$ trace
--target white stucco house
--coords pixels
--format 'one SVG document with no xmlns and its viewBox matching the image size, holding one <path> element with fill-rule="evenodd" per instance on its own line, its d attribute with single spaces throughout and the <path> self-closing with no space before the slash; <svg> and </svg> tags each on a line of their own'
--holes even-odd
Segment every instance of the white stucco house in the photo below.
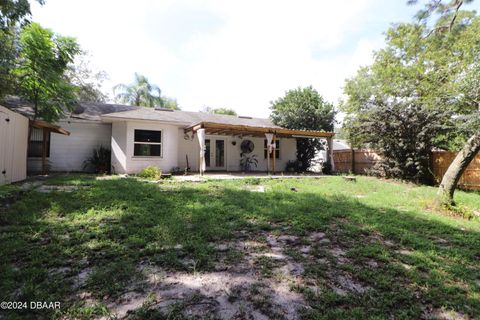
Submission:
<svg viewBox="0 0 480 320">
<path fill-rule="evenodd" d="M 46 155 L 50 172 L 58 171 L 63 172 L 82 171 L 85 160 L 91 156 L 93 149 L 103 146 L 111 149 L 112 156 L 111 163 L 113 173 L 137 173 L 147 166 L 157 166 L 164 172 L 170 172 L 176 168 L 182 170 L 189 167 L 190 171 L 241 171 L 240 163 L 243 145 L 244 156 L 255 157 L 259 164 L 250 168 L 255 171 L 285 171 L 286 162 L 296 159 L 296 139 L 305 137 L 325 139 L 331 147 L 333 133 L 316 131 L 286 129 L 276 126 L 267 119 L 172 110 L 159 108 L 149 108 L 112 104 L 90 103 L 79 103 L 76 108 L 56 124 L 67 134 L 55 134 L 41 135 L 34 127 L 28 153 L 28 169 L 31 173 L 40 171 L 42 162 L 38 147 L 45 136 L 47 148 Z M 32 115 L 31 107 L 17 98 L 10 98 L 4 104 L 11 110 L 28 117 Z M 201 145 L 205 152 L 200 154 Z"/>
</svg>

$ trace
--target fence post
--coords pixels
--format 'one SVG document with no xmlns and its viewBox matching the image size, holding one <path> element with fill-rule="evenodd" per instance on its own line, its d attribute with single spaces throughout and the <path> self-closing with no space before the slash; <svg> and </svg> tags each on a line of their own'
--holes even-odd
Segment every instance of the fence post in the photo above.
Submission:
<svg viewBox="0 0 480 320">
<path fill-rule="evenodd" d="M 352 147 L 351 149 L 352 154 L 351 157 L 351 170 L 354 175 L 355 173 L 355 151 Z"/>
</svg>

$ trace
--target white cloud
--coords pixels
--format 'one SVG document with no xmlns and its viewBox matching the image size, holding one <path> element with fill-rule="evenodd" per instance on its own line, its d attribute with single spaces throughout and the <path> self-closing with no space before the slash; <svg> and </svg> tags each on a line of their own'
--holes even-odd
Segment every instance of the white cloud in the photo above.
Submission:
<svg viewBox="0 0 480 320">
<path fill-rule="evenodd" d="M 160 86 L 165 94 L 177 98 L 184 110 L 199 110 L 202 105 L 235 108 L 239 114 L 268 117 L 270 102 L 283 94 L 286 90 L 300 86 L 312 85 L 330 101 L 336 102 L 341 95 L 341 88 L 345 78 L 352 75 L 359 65 L 369 63 L 372 51 L 382 43 L 378 35 L 353 40 L 350 35 L 357 31 L 374 0 L 294 1 L 264 0 L 224 1 L 220 0 L 142 1 L 85 0 L 81 1 L 48 0 L 44 7 L 34 6 L 34 20 L 62 34 L 76 36 L 83 47 L 91 52 L 95 64 L 110 75 L 111 81 L 105 84 L 109 88 L 120 82 L 130 82 L 134 72 L 141 72 Z"/>
</svg>

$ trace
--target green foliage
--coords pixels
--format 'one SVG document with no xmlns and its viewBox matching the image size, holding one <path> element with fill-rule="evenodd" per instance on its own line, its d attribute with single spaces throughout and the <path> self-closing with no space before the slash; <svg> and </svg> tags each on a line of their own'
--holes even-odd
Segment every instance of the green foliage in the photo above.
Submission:
<svg viewBox="0 0 480 320">
<path fill-rule="evenodd" d="M 347 99 L 340 108 L 346 113 L 344 129 L 352 145 L 376 148 L 384 153 L 385 160 L 381 167 L 385 175 L 424 182 L 429 180 L 429 153 L 433 147 L 452 150 L 456 150 L 465 142 L 465 138 L 480 127 L 478 123 L 480 118 L 478 104 L 480 76 L 478 72 L 478 57 L 480 53 L 480 18 L 469 12 L 458 12 L 458 21 L 449 33 L 435 33 L 425 36 L 428 29 L 424 24 L 397 24 L 386 32 L 386 47 L 375 54 L 374 64 L 359 70 L 356 76 L 346 81 L 345 90 Z M 444 24 L 442 17 L 435 25 Z"/>
<path fill-rule="evenodd" d="M 124 103 L 130 105 L 137 106 L 150 107 L 152 108 L 158 106 L 163 107 L 163 101 L 161 95 L 161 89 L 156 85 L 150 83 L 147 77 L 137 73 L 134 74 L 135 79 L 134 82 L 129 85 L 119 84 L 114 87 L 115 100 L 120 103 Z"/>
<path fill-rule="evenodd" d="M 39 117 L 49 122 L 57 121 L 63 114 L 67 110 L 72 107 L 75 101 L 75 88 L 66 80 L 64 76 L 68 66 L 80 51 L 79 46 L 74 38 L 60 36 L 48 29 L 42 28 L 38 23 L 33 23 L 24 27 L 20 33 L 19 44 L 20 48 L 17 66 L 13 71 L 18 80 L 18 94 L 34 105 L 35 118 Z"/>
<path fill-rule="evenodd" d="M 427 23 L 432 15 L 439 15 L 443 18 L 442 21 L 444 23 L 439 25 L 431 31 L 443 32 L 447 30 L 451 30 L 455 24 L 455 22 L 457 19 L 458 13 L 462 6 L 473 3 L 474 0 L 428 0 L 424 5 L 424 7 L 417 12 L 416 17 L 420 22 Z M 408 0 L 407 3 L 409 5 L 414 5 L 418 4 L 419 0 Z"/>
<path fill-rule="evenodd" d="M 161 178 L 162 172 L 158 167 L 152 166 L 148 166 L 146 167 L 137 175 L 141 178 L 156 180 L 158 180 Z"/>
<path fill-rule="evenodd" d="M 0 186 L 0 206 L 2 205 L 3 201 L 16 196 L 16 195 L 20 190 L 17 186 L 8 184 L 6 185 L 4 185 Z"/>
<path fill-rule="evenodd" d="M 102 91 L 102 83 L 109 78 L 105 71 L 95 70 L 92 69 L 87 53 L 82 51 L 75 59 L 74 63 L 70 64 L 69 65 L 66 71 L 65 76 L 69 83 L 76 87 L 76 100 L 81 101 L 106 103 L 109 96 Z"/>
<path fill-rule="evenodd" d="M 215 108 L 214 110 L 213 108 L 213 113 L 216 114 L 230 115 L 235 116 L 237 115 L 236 111 L 232 109 L 226 108 Z"/>
<path fill-rule="evenodd" d="M 85 160 L 83 168 L 86 169 L 92 169 L 96 173 L 110 173 L 111 157 L 111 149 L 101 146 L 93 150 L 92 156 L 86 160 Z"/>
<path fill-rule="evenodd" d="M 15 78 L 12 73 L 15 66 L 15 60 L 18 53 L 18 47 L 16 43 L 16 38 L 18 35 L 18 30 L 15 28 L 11 28 L 10 30 L 6 30 L 0 29 L 0 44 L 1 42 L 0 51 L 0 101 L 5 95 L 14 93 L 15 82 Z"/>
<path fill-rule="evenodd" d="M 305 88 L 299 88 L 287 91 L 284 97 L 278 99 L 270 104 L 272 112 L 270 117 L 274 124 L 283 127 L 291 129 L 316 130 L 333 131 L 336 112 L 332 104 L 324 100 L 322 96 L 314 89 L 310 86 Z M 316 139 L 297 138 L 297 159 L 300 164 L 300 168 L 304 171 L 309 168 L 317 150 L 321 148 L 320 142 Z"/>
<path fill-rule="evenodd" d="M 401 103 L 396 104 L 388 104 L 373 108 L 364 113 L 360 123 L 349 123 L 352 137 L 358 134 L 374 148 L 382 154 L 382 160 L 370 172 L 380 176 L 410 180 L 421 183 L 433 183 L 432 176 L 430 171 L 431 157 L 431 151 L 434 145 L 434 140 L 438 133 L 445 131 L 441 124 L 446 115 L 440 111 L 423 108 L 419 106 L 410 104 L 406 106 Z"/>
<path fill-rule="evenodd" d="M 285 171 L 290 172 L 298 172 L 300 169 L 299 161 L 297 160 L 288 160 L 285 167 Z"/>
<path fill-rule="evenodd" d="M 165 108 L 175 110 L 179 110 L 181 109 L 176 99 L 164 96 L 161 97 L 162 101 L 162 107 Z"/>
<path fill-rule="evenodd" d="M 329 175 L 332 174 L 332 164 L 330 162 L 326 162 L 322 164 L 322 168 L 321 169 L 323 174 Z"/>
<path fill-rule="evenodd" d="M 0 0 L 0 28 L 4 31 L 8 31 L 9 29 L 17 24 L 24 25 L 28 24 L 31 13 L 29 0 Z M 46 2 L 43 0 L 36 0 L 40 4 L 42 5 Z"/>
<path fill-rule="evenodd" d="M 202 110 L 202 112 L 215 114 L 219 114 L 236 116 L 237 114 L 235 110 L 227 108 L 213 108 L 208 106 L 204 106 Z"/>
</svg>

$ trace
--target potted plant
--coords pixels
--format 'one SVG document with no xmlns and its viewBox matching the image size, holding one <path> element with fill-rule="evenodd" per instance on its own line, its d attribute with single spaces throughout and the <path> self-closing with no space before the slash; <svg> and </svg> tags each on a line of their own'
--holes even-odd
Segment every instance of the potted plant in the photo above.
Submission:
<svg viewBox="0 0 480 320">
<path fill-rule="evenodd" d="M 247 172 L 251 171 L 254 166 L 256 168 L 258 165 L 258 160 L 256 159 L 256 155 L 248 156 L 247 154 L 243 153 L 241 155 L 240 163 L 240 167 L 243 172 Z"/>
</svg>

